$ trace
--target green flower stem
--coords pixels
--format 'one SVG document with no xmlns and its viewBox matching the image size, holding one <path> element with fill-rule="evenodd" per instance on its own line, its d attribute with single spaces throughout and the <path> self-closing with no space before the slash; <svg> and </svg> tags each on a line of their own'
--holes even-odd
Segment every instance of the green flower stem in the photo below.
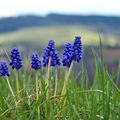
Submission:
<svg viewBox="0 0 120 120">
<path fill-rule="evenodd" d="M 56 73 L 55 83 L 55 87 L 54 96 L 58 95 L 57 94 L 58 82 L 58 67 L 56 65 L 56 71 L 55 75 Z"/>
<path fill-rule="evenodd" d="M 50 68 L 51 61 L 51 57 L 50 56 L 49 61 L 47 68 L 46 81 L 46 92 L 47 90 L 46 97 L 48 100 L 49 96 L 49 80 Z"/>
<path fill-rule="evenodd" d="M 18 70 L 16 70 L 16 75 L 15 73 L 16 77 L 16 88 L 17 94 L 19 97 L 19 87 L 18 74 Z"/>
<path fill-rule="evenodd" d="M 38 78 L 38 71 L 36 71 L 36 98 L 37 102 L 39 98 L 39 91 Z M 40 120 L 40 110 L 38 105 L 37 110 L 38 120 Z"/>
</svg>

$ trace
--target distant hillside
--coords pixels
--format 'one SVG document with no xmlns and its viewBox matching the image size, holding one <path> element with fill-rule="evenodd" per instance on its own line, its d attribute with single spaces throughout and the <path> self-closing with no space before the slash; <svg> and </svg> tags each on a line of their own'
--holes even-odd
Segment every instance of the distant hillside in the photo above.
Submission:
<svg viewBox="0 0 120 120">
<path fill-rule="evenodd" d="M 115 30 L 113 29 L 117 30 L 116 29 L 120 30 L 120 17 L 114 17 L 108 16 L 110 17 L 102 16 L 83 16 L 67 15 L 51 14 L 50 14 L 45 17 L 31 15 L 27 16 L 11 17 L 5 18 L 1 18 L 0 21 L 0 33 L 13 31 L 23 28 L 37 26 L 48 26 L 62 24 L 62 25 L 77 24 L 82 25 L 95 27 L 95 28 L 97 27 L 98 28 L 102 26 L 102 30 L 104 30 L 104 31 L 109 28 L 109 30 Z"/>
</svg>

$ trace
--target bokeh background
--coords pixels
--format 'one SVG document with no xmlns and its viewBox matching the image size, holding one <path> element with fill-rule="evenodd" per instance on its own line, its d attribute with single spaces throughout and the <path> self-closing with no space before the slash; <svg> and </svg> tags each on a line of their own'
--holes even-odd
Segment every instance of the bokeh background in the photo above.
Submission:
<svg viewBox="0 0 120 120">
<path fill-rule="evenodd" d="M 100 36 L 103 44 L 103 49 L 104 61 L 106 66 L 111 73 L 115 73 L 117 71 L 120 60 L 120 0 L 62 0 L 0 0 L 0 46 L 1 57 L 6 56 L 3 49 L 7 49 L 8 53 L 11 48 L 16 46 L 20 48 L 21 52 L 25 53 L 28 58 L 33 50 L 37 50 L 42 57 L 42 52 L 45 45 L 47 44 L 48 40 L 52 39 L 56 41 L 56 46 L 59 51 L 59 55 L 62 56 L 62 50 L 63 52 L 65 42 L 73 42 L 75 36 L 82 36 L 83 49 L 84 53 L 83 58 L 85 64 L 88 69 L 89 76 L 92 78 L 92 73 L 94 73 L 94 56 L 92 52 L 93 47 L 96 52 L 98 52 L 99 48 Z M 82 67 L 76 65 L 76 70 Z"/>
</svg>

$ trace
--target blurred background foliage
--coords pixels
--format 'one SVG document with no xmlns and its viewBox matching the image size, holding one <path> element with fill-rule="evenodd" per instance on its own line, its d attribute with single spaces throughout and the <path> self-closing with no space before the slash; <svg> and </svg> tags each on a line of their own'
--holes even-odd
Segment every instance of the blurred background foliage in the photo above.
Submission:
<svg viewBox="0 0 120 120">
<path fill-rule="evenodd" d="M 110 73 L 114 73 L 117 71 L 119 62 L 120 60 L 120 37 L 119 39 L 120 33 L 120 17 L 100 16 L 91 16 L 71 15 L 53 14 L 49 14 L 45 17 L 32 15 L 27 15 L 15 17 L 11 17 L 1 18 L 0 21 L 0 45 L 9 51 L 14 46 L 20 47 L 22 52 L 27 54 L 28 58 L 30 56 L 31 52 L 35 50 L 38 51 L 41 56 L 44 48 L 49 40 L 51 39 L 55 40 L 57 49 L 59 50 L 59 54 L 62 58 L 62 52 L 64 48 L 64 44 L 67 42 L 73 42 L 75 36 L 80 36 L 82 37 L 83 49 L 84 54 L 83 55 L 83 59 L 86 64 L 86 67 L 91 69 L 88 69 L 89 78 L 93 78 L 92 74 L 94 73 L 94 57 L 92 51 L 93 47 L 97 53 L 98 51 L 99 44 L 100 40 L 99 35 L 100 34 L 103 45 L 103 49 L 104 61 Z M 1 50 L 1 58 L 5 55 L 2 49 Z M 76 69 L 80 70 L 81 66 L 77 64 Z"/>
</svg>

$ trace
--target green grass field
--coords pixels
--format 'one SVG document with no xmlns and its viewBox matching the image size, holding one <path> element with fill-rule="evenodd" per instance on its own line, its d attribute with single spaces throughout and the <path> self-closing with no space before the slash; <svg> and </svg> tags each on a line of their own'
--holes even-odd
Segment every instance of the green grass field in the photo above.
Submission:
<svg viewBox="0 0 120 120">
<path fill-rule="evenodd" d="M 26 28 L 18 30 L 14 32 L 12 32 L 0 34 L 0 43 L 2 44 L 6 44 L 8 45 L 16 43 L 19 44 L 34 46 L 40 46 L 44 44 L 45 45 L 49 39 L 53 39 L 57 42 L 56 43 L 57 46 L 64 45 L 65 42 L 69 41 L 73 41 L 74 37 L 75 36 L 79 35 L 82 36 L 83 44 L 86 45 L 98 45 L 99 43 L 99 37 L 98 32 L 95 31 L 91 29 L 84 26 L 70 25 L 69 26 L 65 25 L 60 25 L 62 26 L 52 26 L 40 27 Z M 101 35 L 102 39 L 104 44 L 112 46 L 116 45 L 120 45 L 120 40 L 117 38 L 118 37 L 110 33 L 106 35 L 102 34 Z"/>
<path fill-rule="evenodd" d="M 100 58 L 95 51 L 93 51 L 95 58 L 95 63 L 96 67 L 93 79 L 92 85 L 88 78 L 87 71 L 84 61 L 82 61 L 81 71 L 74 78 L 74 71 L 72 71 L 72 67 L 69 69 L 61 67 L 57 68 L 55 67 L 50 69 L 50 71 L 45 68 L 40 69 L 37 73 L 33 70 L 32 71 L 28 62 L 24 63 L 24 67 L 16 73 L 16 71 L 11 70 L 11 74 L 8 79 L 4 77 L 0 78 L 0 120 L 120 120 L 120 89 L 118 83 L 120 79 L 120 65 L 117 73 L 113 74 L 109 74 L 104 65 L 102 55 L 102 53 Z M 9 89 L 8 85 L 12 85 L 11 86 L 13 90 L 13 94 Z M 16 81 L 18 81 L 18 86 L 16 87 Z M 7 80 L 11 83 L 7 85 Z M 58 83 L 54 82 L 58 79 Z M 17 92 L 17 87 L 20 89 Z M 50 87 L 46 87 L 47 84 Z M 56 69 L 59 71 L 57 73 Z M 49 76 L 50 77 L 46 77 L 46 75 Z M 48 83 L 49 80 L 49 85 Z"/>
<path fill-rule="evenodd" d="M 74 62 L 73 67 L 67 68 L 59 67 L 50 68 L 50 69 L 43 67 L 37 72 L 31 69 L 30 61 L 24 56 L 24 64 L 23 68 L 19 70 L 17 75 L 15 70 L 10 69 L 11 73 L 10 78 L 4 77 L 0 77 L 0 120 L 120 120 L 120 89 L 119 85 L 120 75 L 120 66 L 119 64 L 117 72 L 109 73 L 105 66 L 103 62 L 102 49 L 100 49 L 100 56 L 93 50 L 94 57 L 95 69 L 94 74 L 91 82 L 88 75 L 88 71 L 85 61 L 81 61 L 81 66 Z M 13 32 L 5 33 L 0 34 L 0 43 L 3 48 L 7 46 L 11 47 L 17 44 L 17 46 L 22 45 L 33 47 L 41 47 L 45 46 L 49 39 L 55 40 L 57 46 L 63 46 L 67 42 L 73 42 L 75 36 L 82 35 L 83 50 L 85 45 L 99 45 L 99 34 L 93 30 L 84 26 L 75 26 L 54 26 L 38 27 L 26 28 L 18 30 Z M 101 34 L 102 44 L 110 46 L 120 45 L 120 41 L 117 37 L 112 34 Z M 113 53 L 114 55 L 113 59 L 115 59 L 115 54 L 118 58 L 119 50 L 112 53 L 108 50 L 103 52 L 106 52 L 105 57 L 106 58 L 111 60 Z M 7 57 L 8 62 L 9 64 L 9 59 L 7 53 L 10 53 L 4 49 L 3 52 L 4 51 Z M 80 66 L 76 68 L 76 71 L 72 70 L 76 67 L 74 66 Z M 109 51 L 110 58 L 107 57 Z M 76 73 L 78 70 L 79 69 L 79 73 Z"/>
</svg>

